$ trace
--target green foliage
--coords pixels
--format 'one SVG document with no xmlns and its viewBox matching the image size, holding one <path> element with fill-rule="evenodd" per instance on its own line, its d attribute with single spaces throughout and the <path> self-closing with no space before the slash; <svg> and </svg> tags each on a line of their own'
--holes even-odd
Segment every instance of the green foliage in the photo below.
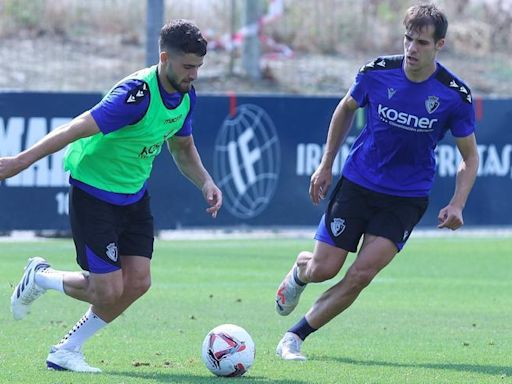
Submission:
<svg viewBox="0 0 512 384">
<path fill-rule="evenodd" d="M 10 20 L 15 23 L 17 28 L 27 29 L 31 29 L 38 27 L 44 10 L 46 1 L 44 0 L 4 0 L 4 9 L 5 19 Z"/>
<path fill-rule="evenodd" d="M 512 308 L 510 302 L 512 287 L 511 255 L 512 239 L 502 238 L 412 238 L 406 248 L 363 293 L 351 308 L 308 339 L 303 346 L 309 358 L 307 362 L 284 362 L 274 356 L 274 349 L 282 334 L 304 314 L 317 296 L 329 287 L 330 283 L 315 284 L 308 287 L 297 310 L 288 317 L 281 317 L 274 313 L 274 290 L 288 270 L 298 251 L 312 248 L 312 241 L 287 239 L 277 240 L 157 241 L 153 264 L 153 288 L 123 315 L 86 344 L 84 351 L 89 363 L 102 368 L 104 373 L 96 376 L 46 371 L 44 362 L 49 346 L 59 340 L 85 312 L 87 305 L 64 297 L 57 292 L 49 292 L 34 304 L 32 314 L 22 321 L 12 320 L 8 307 L 12 286 L 16 284 L 27 257 L 37 254 L 48 258 L 57 269 L 75 269 L 73 244 L 70 240 L 10 243 L 0 243 L 0 301 L 3 305 L 0 314 L 0 383 L 37 384 L 56 383 L 217 383 L 228 382 L 294 384 L 311 383 L 401 383 L 511 383 Z M 256 344 L 255 366 L 242 379 L 222 379 L 212 376 L 203 365 L 200 355 L 201 343 L 207 332 L 216 325 L 227 322 L 241 325 L 250 332 Z"/>
</svg>

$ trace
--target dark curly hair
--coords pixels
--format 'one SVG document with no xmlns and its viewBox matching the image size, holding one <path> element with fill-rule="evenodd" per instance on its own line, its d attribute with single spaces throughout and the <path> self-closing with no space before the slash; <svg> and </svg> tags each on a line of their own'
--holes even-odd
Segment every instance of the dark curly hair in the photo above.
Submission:
<svg viewBox="0 0 512 384">
<path fill-rule="evenodd" d="M 159 45 L 161 51 L 170 51 L 181 54 L 192 53 L 202 57 L 206 55 L 207 49 L 207 41 L 202 35 L 198 27 L 192 21 L 181 19 L 177 19 L 169 22 L 162 27 L 160 34 Z"/>
</svg>

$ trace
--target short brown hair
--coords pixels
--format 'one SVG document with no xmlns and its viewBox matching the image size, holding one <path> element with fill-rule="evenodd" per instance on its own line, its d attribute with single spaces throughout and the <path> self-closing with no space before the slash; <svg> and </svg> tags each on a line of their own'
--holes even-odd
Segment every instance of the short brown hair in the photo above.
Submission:
<svg viewBox="0 0 512 384">
<path fill-rule="evenodd" d="M 177 19 L 171 21 L 163 26 L 160 33 L 159 45 L 161 51 L 168 50 L 182 54 L 192 53 L 202 57 L 207 53 L 207 41 L 202 35 L 199 29 L 193 22 L 182 19 Z"/>
<path fill-rule="evenodd" d="M 448 22 L 445 14 L 434 5 L 432 4 L 425 4 L 421 5 L 416 5 L 409 8 L 406 12 L 403 23 L 407 31 L 418 31 L 430 25 L 434 26 L 434 39 L 436 42 L 441 39 L 445 38 L 448 26 Z"/>
</svg>

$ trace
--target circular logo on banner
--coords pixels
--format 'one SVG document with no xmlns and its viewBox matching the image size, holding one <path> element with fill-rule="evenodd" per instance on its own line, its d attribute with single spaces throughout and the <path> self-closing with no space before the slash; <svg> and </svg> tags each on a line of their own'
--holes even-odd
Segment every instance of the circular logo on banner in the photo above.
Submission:
<svg viewBox="0 0 512 384">
<path fill-rule="evenodd" d="M 216 139 L 214 151 L 214 177 L 224 196 L 224 205 L 230 213 L 239 218 L 246 219 L 256 217 L 267 207 L 275 192 L 279 175 L 280 165 L 280 150 L 279 141 L 274 124 L 269 116 L 261 107 L 251 104 L 245 104 L 237 107 L 235 116 L 227 116 L 220 129 Z"/>
</svg>

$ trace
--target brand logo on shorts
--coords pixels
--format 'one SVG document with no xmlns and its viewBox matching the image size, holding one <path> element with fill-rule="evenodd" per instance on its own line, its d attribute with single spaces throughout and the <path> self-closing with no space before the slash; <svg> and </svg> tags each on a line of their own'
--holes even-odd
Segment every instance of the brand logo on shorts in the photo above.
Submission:
<svg viewBox="0 0 512 384">
<path fill-rule="evenodd" d="M 402 240 L 404 241 L 408 238 L 409 234 L 409 231 L 405 230 L 407 231 L 404 231 L 403 238 Z"/>
<path fill-rule="evenodd" d="M 115 262 L 117 262 L 118 258 L 118 251 L 117 247 L 115 243 L 110 243 L 106 248 L 106 254 L 108 258 Z"/>
<path fill-rule="evenodd" d="M 334 218 L 330 225 L 331 230 L 334 236 L 337 237 L 344 231 L 346 227 L 345 224 L 345 220 L 340 218 Z"/>
</svg>

